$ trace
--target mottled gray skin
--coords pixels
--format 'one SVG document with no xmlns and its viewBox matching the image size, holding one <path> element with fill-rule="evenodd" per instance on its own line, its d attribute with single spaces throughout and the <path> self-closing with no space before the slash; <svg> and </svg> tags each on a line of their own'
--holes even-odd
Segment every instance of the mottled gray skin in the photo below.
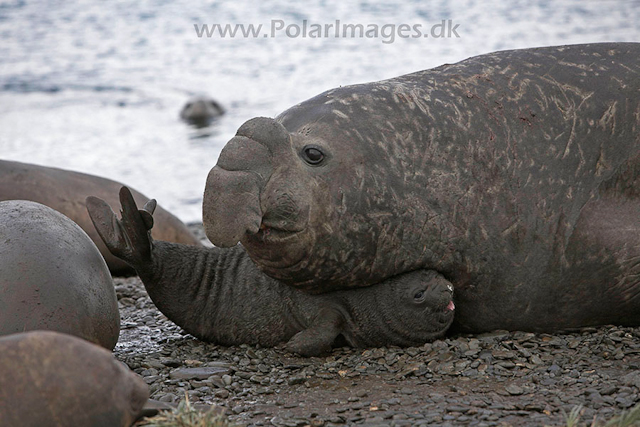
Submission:
<svg viewBox="0 0 640 427">
<path fill-rule="evenodd" d="M 13 200 L 0 202 L 0 336 L 33 330 L 51 330 L 74 335 L 112 350 L 117 343 L 120 329 L 120 317 L 112 277 L 102 256 L 92 241 L 80 227 L 64 215 L 46 206 L 30 201 Z"/>
<path fill-rule="evenodd" d="M 139 211 L 125 186 L 121 191 L 122 220 L 118 220 L 108 205 L 100 199 L 88 197 L 87 206 L 97 230 L 113 253 L 132 265 L 139 274 L 151 298 L 161 312 L 186 331 L 203 340 L 228 345 L 247 343 L 271 346 L 286 342 L 287 349 L 306 356 L 317 355 L 329 351 L 340 334 L 350 346 L 363 347 L 394 345 L 401 346 L 419 345 L 443 335 L 453 320 L 452 286 L 442 276 L 433 271 L 420 270 L 397 276 L 383 283 L 361 290 L 340 291 L 321 295 L 311 295 L 270 278 L 258 270 L 240 246 L 228 249 L 191 247 L 149 239 L 147 230 L 153 226 L 153 202 Z M 198 277 L 196 281 L 184 280 L 189 277 Z"/>
<path fill-rule="evenodd" d="M 35 331 L 0 337 L 0 426 L 39 427 L 128 427 L 135 421 L 148 397 L 148 388 L 143 380 L 114 358 L 111 352 L 76 337 L 49 331 Z"/>
<path fill-rule="evenodd" d="M 205 127 L 211 124 L 216 119 L 224 114 L 225 112 L 224 108 L 216 101 L 208 97 L 203 96 L 199 96 L 190 99 L 181 110 L 180 115 L 181 119 L 190 124 L 196 127 Z"/>
<path fill-rule="evenodd" d="M 461 62 L 382 81 L 333 89 L 295 106 L 273 119 L 258 118 L 247 121 L 225 147 L 208 177 L 203 206 L 204 223 L 209 239 L 223 248 L 240 242 L 261 271 L 281 282 L 316 293 L 367 286 L 408 271 L 423 269 L 436 270 L 455 286 L 457 307 L 454 328 L 472 333 L 496 329 L 547 331 L 602 324 L 639 325 L 640 317 L 640 43 L 605 43 L 504 51 L 478 56 Z"/>
<path fill-rule="evenodd" d="M 104 257 L 111 272 L 116 275 L 129 275 L 134 273 L 128 265 L 112 255 L 97 234 L 87 213 L 84 202 L 87 196 L 92 195 L 103 198 L 114 206 L 118 204 L 117 192 L 122 185 L 121 183 L 100 177 L 67 170 L 17 162 L 0 160 L 0 201 L 9 200 L 29 200 L 46 205 L 64 214 L 75 222 L 89 235 Z M 155 213 L 156 226 L 153 232 L 155 238 L 168 241 L 192 245 L 200 245 L 199 241 L 178 218 L 159 206 Z M 132 189 L 135 198 L 140 203 L 144 203 L 149 198 Z"/>
</svg>

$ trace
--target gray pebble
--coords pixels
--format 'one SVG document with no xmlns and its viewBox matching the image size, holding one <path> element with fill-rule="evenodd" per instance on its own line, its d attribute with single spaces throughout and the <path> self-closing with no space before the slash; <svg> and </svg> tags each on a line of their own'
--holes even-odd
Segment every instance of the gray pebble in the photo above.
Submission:
<svg viewBox="0 0 640 427">
<path fill-rule="evenodd" d="M 213 375 L 218 374 L 225 374 L 229 372 L 229 370 L 225 368 L 213 367 L 197 367 L 195 368 L 180 368 L 170 372 L 168 376 L 172 379 L 178 379 L 182 380 L 197 379 L 203 380 L 208 378 Z"/>
<path fill-rule="evenodd" d="M 523 388 L 513 384 L 511 384 L 507 386 L 506 385 L 505 390 L 511 395 L 519 395 L 523 394 L 524 391 Z"/>
<path fill-rule="evenodd" d="M 214 392 L 214 396 L 217 398 L 223 399 L 227 399 L 228 398 L 230 394 L 228 390 L 224 389 L 219 389 Z"/>
</svg>

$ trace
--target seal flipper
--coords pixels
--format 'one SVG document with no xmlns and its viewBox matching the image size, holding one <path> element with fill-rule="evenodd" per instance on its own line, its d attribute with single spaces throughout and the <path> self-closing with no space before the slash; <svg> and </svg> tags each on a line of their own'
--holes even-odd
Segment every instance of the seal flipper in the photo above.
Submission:
<svg viewBox="0 0 640 427">
<path fill-rule="evenodd" d="M 98 233 L 112 253 L 137 269 L 151 261 L 151 251 L 152 239 L 149 232 L 153 225 L 153 219 L 152 215 L 156 207 L 156 201 L 153 199 L 147 202 L 142 210 L 138 209 L 131 192 L 127 187 L 123 186 L 120 191 L 120 201 L 122 208 L 122 219 L 118 220 L 116 215 L 108 204 L 103 200 L 93 196 L 87 197 L 86 204 L 89 215 Z"/>
<path fill-rule="evenodd" d="M 86 207 L 92 221 L 96 230 L 109 249 L 114 255 L 119 256 L 126 247 L 126 241 L 123 231 L 115 214 L 107 202 L 101 199 L 93 196 L 86 197 Z"/>
<path fill-rule="evenodd" d="M 346 321 L 342 313 L 335 309 L 326 307 L 321 309 L 309 328 L 299 332 L 290 339 L 285 346 L 287 350 L 307 357 L 319 355 L 330 351 L 335 340 L 342 331 Z"/>
</svg>

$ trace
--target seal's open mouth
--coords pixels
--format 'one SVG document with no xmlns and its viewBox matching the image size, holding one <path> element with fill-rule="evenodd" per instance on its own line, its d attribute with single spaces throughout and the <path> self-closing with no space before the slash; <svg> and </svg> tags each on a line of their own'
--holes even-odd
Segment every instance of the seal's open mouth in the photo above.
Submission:
<svg viewBox="0 0 640 427">
<path fill-rule="evenodd" d="M 455 310 L 455 305 L 452 299 L 454 290 L 452 285 L 447 283 L 446 287 L 448 291 L 448 302 L 446 306 L 443 309 L 444 312 L 447 313 L 451 312 Z"/>
<path fill-rule="evenodd" d="M 436 316 L 438 322 L 442 327 L 442 331 L 447 330 L 453 320 L 455 312 L 455 305 L 453 301 L 449 295 L 449 298 L 444 300 L 438 307 L 434 313 L 434 316 Z"/>
<path fill-rule="evenodd" d="M 450 300 L 444 311 L 447 312 L 456 310 L 455 309 L 455 305 L 453 301 L 454 300 Z"/>
<path fill-rule="evenodd" d="M 270 226 L 268 222 L 262 221 L 256 233 L 247 233 L 241 243 L 246 249 L 252 259 L 268 274 L 275 278 L 282 279 L 279 274 L 283 270 L 287 270 L 293 268 L 305 260 L 307 256 L 307 240 L 305 237 L 306 228 L 298 229 L 286 229 Z"/>
</svg>

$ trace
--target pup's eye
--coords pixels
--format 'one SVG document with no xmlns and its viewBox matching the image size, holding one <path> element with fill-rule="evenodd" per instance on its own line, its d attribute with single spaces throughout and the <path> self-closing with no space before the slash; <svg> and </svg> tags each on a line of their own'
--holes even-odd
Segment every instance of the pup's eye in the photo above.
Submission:
<svg viewBox="0 0 640 427">
<path fill-rule="evenodd" d="M 312 165 L 317 165 L 322 162 L 324 158 L 324 153 L 317 147 L 311 146 L 307 146 L 303 148 L 303 159 L 308 163 Z"/>
<path fill-rule="evenodd" d="M 425 293 L 424 289 L 419 291 L 417 291 L 414 295 L 414 299 L 418 300 L 423 298 Z"/>
</svg>

